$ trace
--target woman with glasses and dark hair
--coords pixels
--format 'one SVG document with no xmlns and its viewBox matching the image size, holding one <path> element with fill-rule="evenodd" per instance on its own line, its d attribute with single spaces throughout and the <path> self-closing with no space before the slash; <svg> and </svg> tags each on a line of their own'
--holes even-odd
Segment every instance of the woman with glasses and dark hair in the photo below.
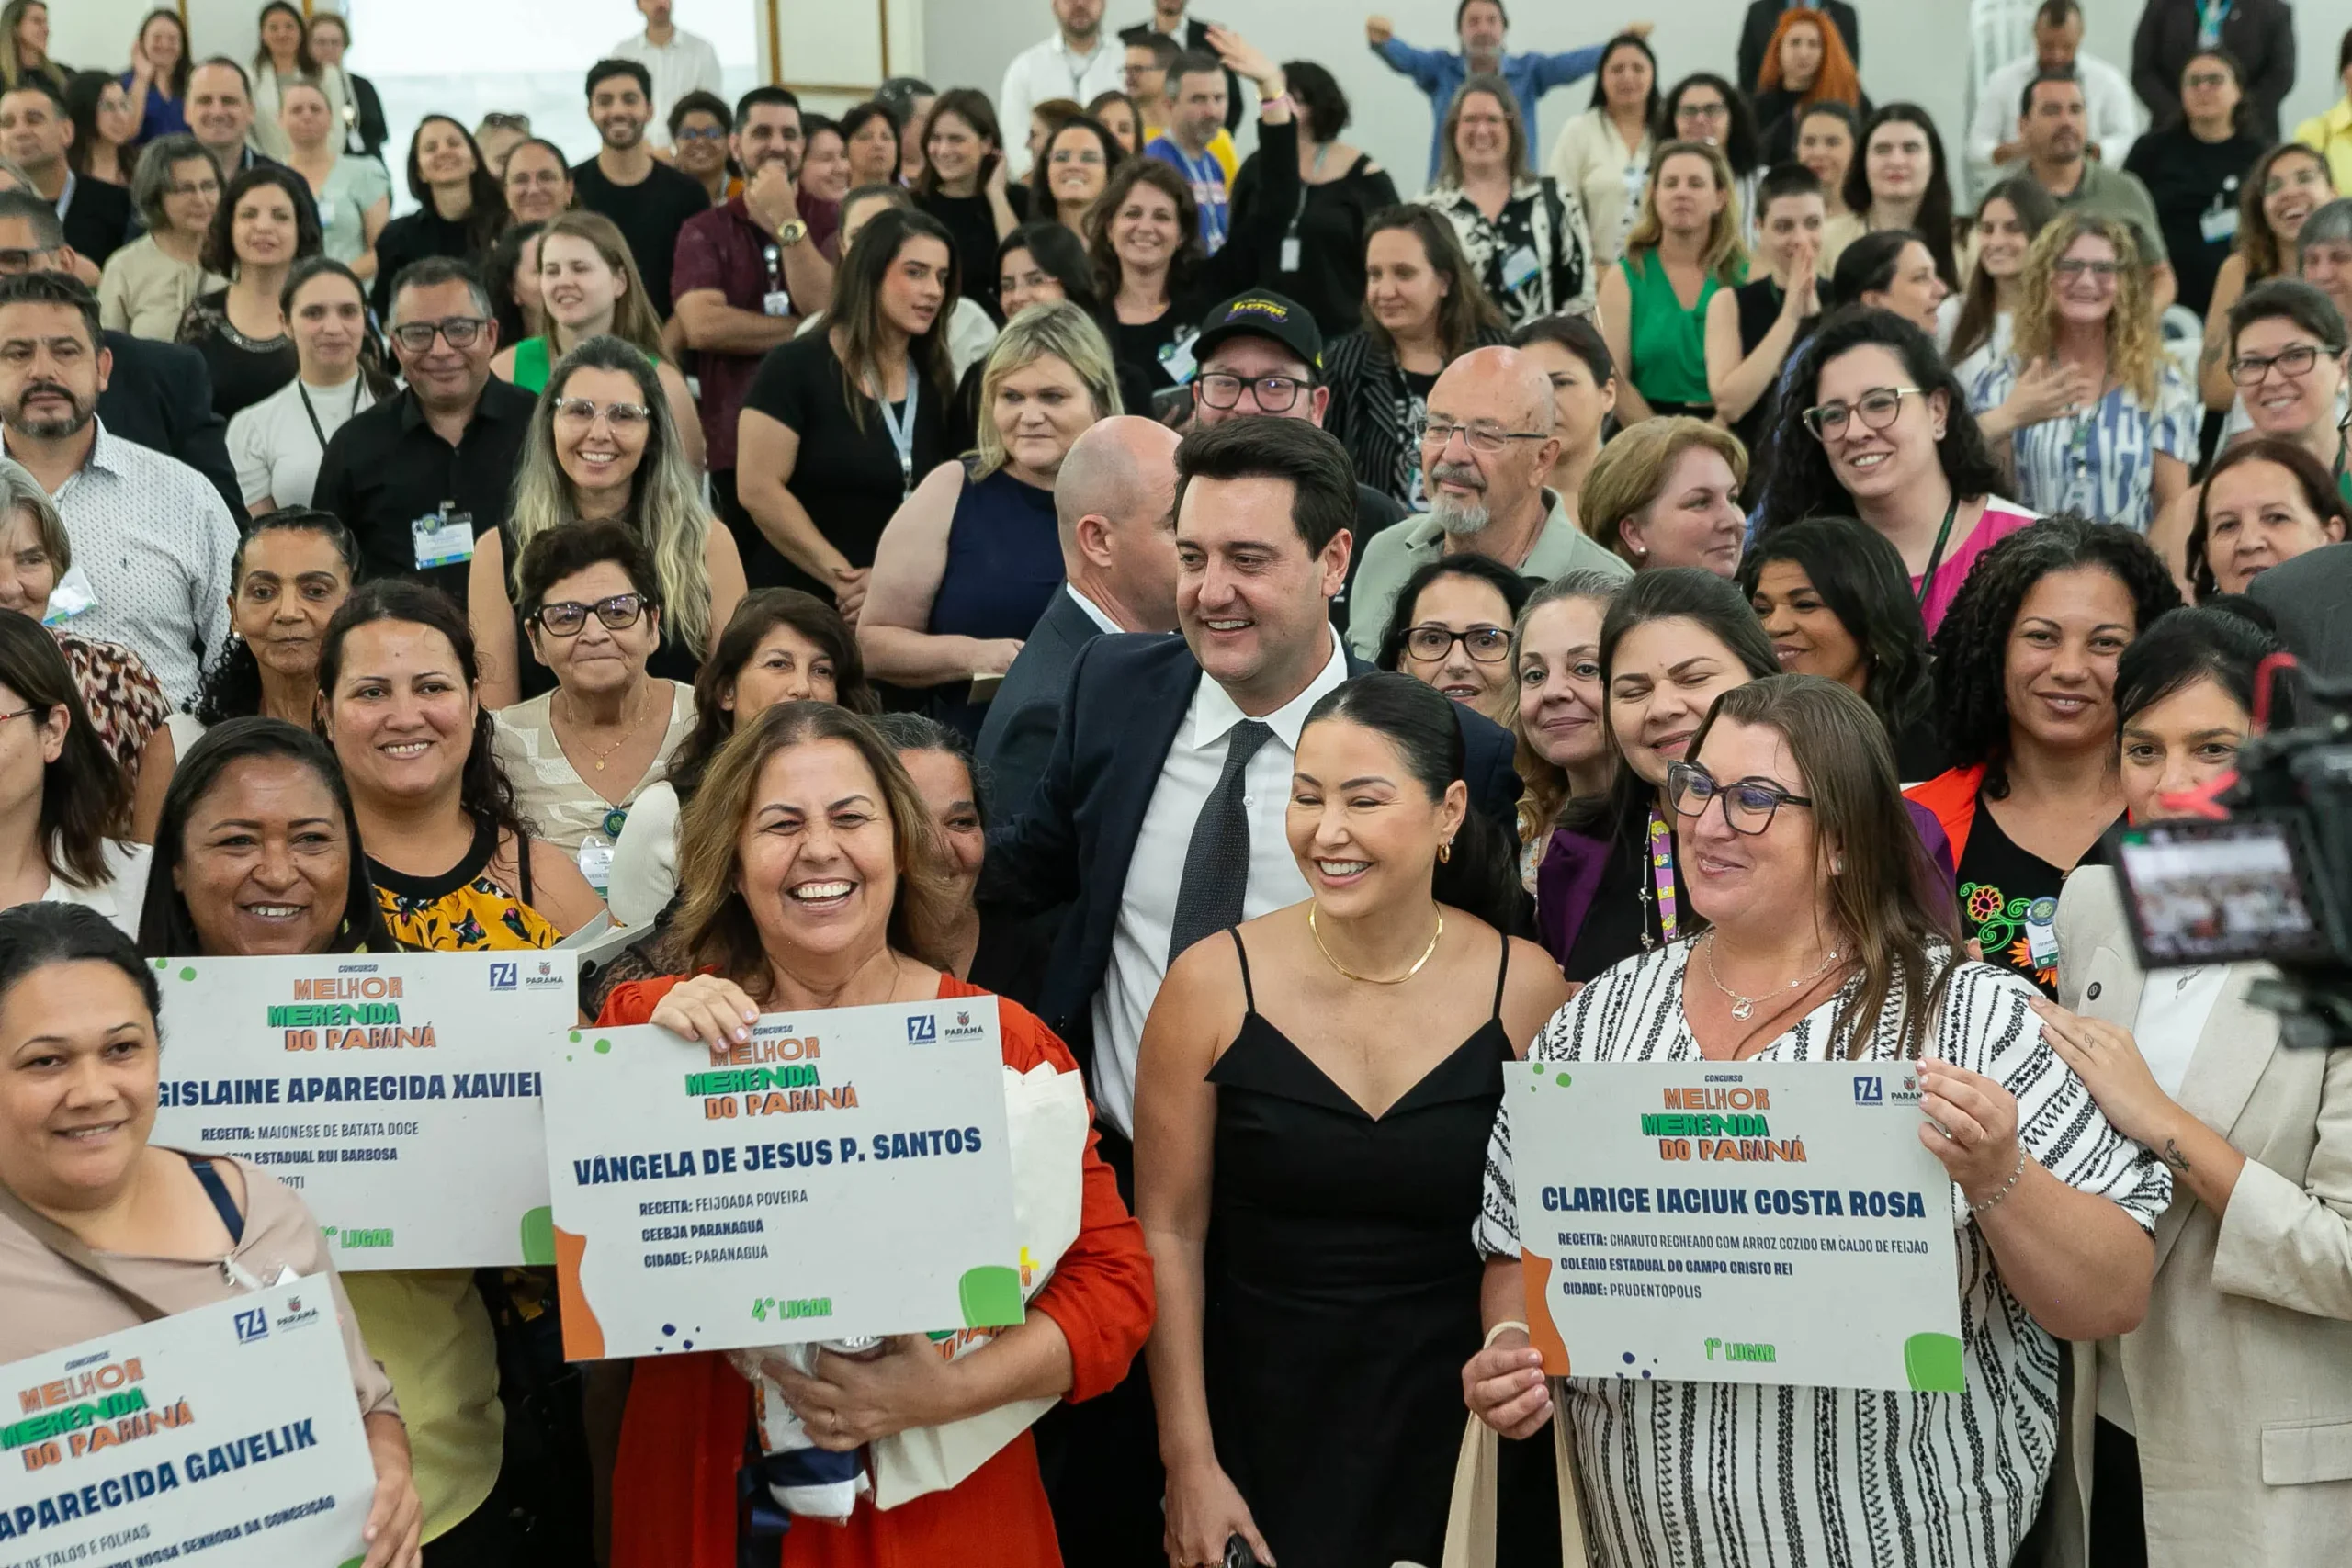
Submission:
<svg viewBox="0 0 2352 1568">
<path fill-rule="evenodd" d="M 1759 537 L 1806 516 L 1854 515 L 1890 540 L 1901 555 L 1925 624 L 1932 636 L 1978 557 L 1996 541 L 2031 524 L 2035 514 L 1996 494 L 2004 479 L 1928 333 L 1887 311 L 1849 309 L 1832 314 L 1800 350 L 1765 445 L 1767 480 L 1758 511 Z"/>
<path fill-rule="evenodd" d="M 1453 226 L 1466 258 L 1509 326 L 1559 312 L 1589 313 L 1599 276 L 1579 197 L 1547 175 L 1538 178 L 1531 172 L 1529 139 L 1517 97 L 1501 77 L 1479 73 L 1467 78 L 1446 110 L 1439 176 L 1418 199 L 1442 212 Z"/>
<path fill-rule="evenodd" d="M 1501 316 L 1464 254 L 1453 224 L 1430 208 L 1411 203 L 1374 214 L 1366 234 L 1365 323 L 1326 346 L 1322 376 L 1331 388 L 1323 426 L 1345 446 L 1361 481 L 1415 513 L 1424 509 L 1426 498 L 1417 435 L 1426 418 L 1428 396 L 1446 366 L 1472 349 L 1503 343 L 1507 337 Z"/>
<path fill-rule="evenodd" d="M 406 188 L 420 209 L 390 221 L 376 239 L 377 267 L 370 303 L 379 321 L 391 319 L 391 288 L 404 266 L 431 255 L 476 262 L 488 252 L 508 220 L 503 188 L 467 128 L 449 116 L 425 115 L 413 135 L 406 165 Z"/>
<path fill-rule="evenodd" d="M 299 374 L 300 358 L 284 308 L 283 288 L 296 263 L 321 254 L 322 240 L 315 207 L 302 177 L 281 165 L 265 164 L 233 176 L 214 209 L 198 258 L 207 271 L 230 278 L 228 288 L 195 298 L 180 321 L 175 341 L 197 349 L 207 362 L 214 412 L 224 420 L 276 393 Z"/>
<path fill-rule="evenodd" d="M 1034 216 L 1054 221 L 1082 242 L 1091 210 L 1107 187 L 1111 173 L 1129 155 L 1105 125 L 1083 114 L 1065 121 L 1048 138 L 1042 152 L 1040 166 L 1033 171 L 1031 184 L 1037 194 L 1029 202 Z M 1014 310 L 999 300 L 1001 312 L 1008 320 Z"/>
<path fill-rule="evenodd" d="M 1905 793 L 1935 813 L 1954 850 L 1962 931 L 1987 960 L 2056 995 L 2055 902 L 2065 877 L 2094 851 L 2124 806 L 2117 767 L 2115 684 L 2117 660 L 2139 632 L 2181 601 L 2167 570 L 2136 532 L 2070 514 L 2044 520 L 1987 549 L 1933 637 L 1936 723 L 1951 769 Z"/>
<path fill-rule="evenodd" d="M 1611 39 L 1601 51 L 1589 107 L 1561 129 L 1545 167 L 1562 190 L 1576 192 L 1587 218 L 1595 271 L 1605 270 L 1622 253 L 1624 240 L 1639 212 L 1656 142 L 1661 105 L 1656 58 L 1645 38 L 1628 31 Z"/>
<path fill-rule="evenodd" d="M 1911 830 L 1880 717 L 1850 689 L 1813 676 L 1777 675 L 1724 692 L 1694 728 L 1660 795 L 1681 863 L 1702 867 L 1679 905 L 1683 936 L 1596 976 L 1549 1024 L 1528 1053 L 1547 1072 L 1595 1061 L 1676 1062 L 1690 1072 L 1749 1061 L 1815 1063 L 1821 1075 L 1870 1066 L 1916 1075 L 1921 1096 L 1904 1114 L 1952 1182 L 1959 1357 L 1954 1393 L 1928 1395 L 1764 1382 L 1581 1377 L 1547 1383 L 1528 1332 L 1511 1115 L 1496 1116 L 1476 1244 L 1485 1262 L 1487 1345 L 1462 1373 L 1471 1410 L 1503 1437 L 1525 1438 L 1561 1420 L 1577 1462 L 1589 1537 L 1596 1542 L 1676 1542 L 1671 1553 L 1628 1548 L 1627 1561 L 1731 1562 L 1758 1541 L 1802 1542 L 1807 1561 L 2009 1562 L 2034 1522 L 2055 1449 L 2061 1339 L 2094 1339 L 2134 1328 L 2147 1308 L 2155 1226 L 2173 1188 L 2154 1156 L 2122 1134 L 2044 1042 L 2029 986 L 1965 956 L 1948 898 Z"/>
<path fill-rule="evenodd" d="M 1786 672 L 1819 675 L 1860 693 L 1885 726 L 1900 778 L 1918 782 L 1942 773 L 1948 765 L 1933 728 L 1928 638 L 1898 552 L 1881 534 L 1852 518 L 1824 517 L 1801 520 L 1759 540 L 1740 563 L 1737 578 Z"/>
<path fill-rule="evenodd" d="M 1364 239 L 1372 216 L 1400 200 L 1391 175 L 1363 151 L 1339 139 L 1351 122 L 1352 108 L 1344 92 L 1328 70 L 1312 61 L 1295 60 L 1283 63 L 1299 125 L 1297 156 L 1304 204 L 1295 202 L 1271 246 L 1261 251 L 1259 276 L 1306 308 L 1327 341 L 1356 328 L 1362 321 L 1364 298 Z M 1262 199 L 1260 153 L 1253 152 L 1240 165 L 1231 191 L 1235 229 L 1243 234 L 1274 233 L 1256 221 L 1257 204 Z"/>
<path fill-rule="evenodd" d="M 0 909 L 43 899 L 87 905 L 128 932 L 134 929 L 151 863 L 147 846 L 130 842 L 130 776 L 91 728 L 74 673 L 51 634 L 26 615 L 0 609 Z"/>
<path fill-rule="evenodd" d="M 1882 106 L 1866 120 L 1859 152 L 1849 167 L 1843 195 L 1848 213 L 1825 227 L 1821 267 L 1831 272 L 1846 246 L 1865 233 L 1906 229 L 1918 236 L 1934 260 L 1936 272 L 1947 293 L 1959 289 L 1960 277 L 1951 246 L 1953 199 L 1944 147 L 1928 112 L 1914 104 L 1897 102 Z"/>
<path fill-rule="evenodd" d="M 518 562 L 518 606 L 528 632 L 532 658 L 554 675 L 555 690 L 498 710 L 494 731 L 496 761 L 514 784 L 516 809 L 542 841 L 575 860 L 584 878 L 601 896 L 609 884 L 613 852 L 639 794 L 658 776 L 695 723 L 693 688 L 650 673 L 646 662 L 661 641 L 662 609 L 656 572 L 643 543 L 627 523 L 605 521 L 570 525 L 543 532 L 526 547 Z"/>
<path fill-rule="evenodd" d="M 1508 724 L 1518 707 L 1515 674 L 1510 660 L 1513 627 L 1536 584 L 1490 558 L 1466 551 L 1423 564 L 1402 585 L 1376 660 L 1379 669 L 1404 673 L 1500 723 Z"/>
</svg>

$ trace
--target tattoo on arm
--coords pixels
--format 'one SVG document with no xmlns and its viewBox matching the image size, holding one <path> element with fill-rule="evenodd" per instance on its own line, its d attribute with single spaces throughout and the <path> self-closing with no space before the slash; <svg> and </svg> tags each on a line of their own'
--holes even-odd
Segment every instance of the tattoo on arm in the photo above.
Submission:
<svg viewBox="0 0 2352 1568">
<path fill-rule="evenodd" d="M 2173 1138 L 2167 1137 L 2160 1156 L 2164 1162 L 2176 1170 L 2185 1171 L 2190 1168 L 2190 1161 Z"/>
</svg>

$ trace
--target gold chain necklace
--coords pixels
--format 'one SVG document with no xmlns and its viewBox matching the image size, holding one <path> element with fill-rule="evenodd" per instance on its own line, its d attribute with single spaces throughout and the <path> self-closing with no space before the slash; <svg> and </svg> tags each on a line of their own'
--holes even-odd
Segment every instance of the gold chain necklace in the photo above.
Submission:
<svg viewBox="0 0 2352 1568">
<path fill-rule="evenodd" d="M 594 771 L 602 772 L 606 770 L 606 759 L 630 741 L 642 727 L 652 704 L 641 695 L 637 716 L 619 739 L 601 752 L 595 752 L 587 746 L 583 728 L 576 716 L 571 721 L 576 730 L 582 730 L 582 742 L 583 750 L 590 750 Z M 650 681 L 647 689 L 650 694 Z"/>
<path fill-rule="evenodd" d="M 1442 909 L 1437 915 L 1435 930 L 1425 951 L 1403 975 L 1391 978 L 1381 978 L 1356 974 L 1340 963 L 1321 939 L 1317 921 L 1317 906 L 1311 901 L 1307 919 L 1311 933 L 1321 954 L 1335 971 L 1351 981 L 1385 986 L 1400 985 L 1420 972 L 1436 950 L 1444 930 Z"/>
<path fill-rule="evenodd" d="M 1758 1000 L 1734 991 L 1720 979 L 1713 958 L 1714 936 L 1711 931 L 1708 934 L 1703 953 L 1708 976 L 1716 988 L 1733 1003 L 1730 1011 L 1734 1020 L 1745 1021 L 1750 1018 Z M 1839 952 L 1832 947 L 1820 964 L 1808 975 L 1788 983 L 1787 989 L 1793 994 L 1819 980 L 1839 958 Z"/>
</svg>

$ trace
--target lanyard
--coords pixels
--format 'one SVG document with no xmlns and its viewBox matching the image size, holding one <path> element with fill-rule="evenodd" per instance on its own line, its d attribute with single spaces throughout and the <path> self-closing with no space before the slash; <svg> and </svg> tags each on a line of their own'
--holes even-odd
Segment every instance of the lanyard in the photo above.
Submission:
<svg viewBox="0 0 2352 1568">
<path fill-rule="evenodd" d="M 1312 185 L 1307 180 L 1302 180 L 1300 192 L 1294 214 L 1285 231 L 1284 242 L 1286 245 L 1297 243 Z M 1311 174 L 1319 176 L 1322 172 L 1330 144 L 1327 141 L 1316 151 Z M 1286 271 L 1297 270 L 1294 267 L 1284 267 Z"/>
<path fill-rule="evenodd" d="M 1923 613 L 1925 603 L 1932 589 L 1933 579 L 1942 562 L 1951 531 L 1956 517 L 1961 498 L 1955 493 L 1948 506 L 1917 592 L 1917 603 Z"/>
<path fill-rule="evenodd" d="M 913 442 L 919 402 L 919 378 L 910 355 L 907 360 L 903 415 L 895 413 L 887 398 L 887 387 L 877 387 L 876 402 L 898 454 L 902 475 L 903 494 L 910 494 L 913 486 L 912 472 Z"/>
<path fill-rule="evenodd" d="M 768 293 L 781 292 L 783 287 L 780 272 L 780 248 L 775 244 L 770 243 L 763 246 L 763 254 L 768 276 Z"/>
<path fill-rule="evenodd" d="M 308 393 L 307 387 L 298 377 L 296 383 L 299 396 L 322 452 L 328 444 L 328 434 L 324 430 Z M 364 377 L 358 378 L 355 386 L 350 417 L 355 417 L 361 408 L 359 399 L 366 387 Z"/>
<path fill-rule="evenodd" d="M 2219 43 L 2222 27 L 2233 8 L 2233 0 L 2196 0 L 2195 7 L 2199 22 L 2199 48 L 2210 48 Z"/>
<path fill-rule="evenodd" d="M 1672 942 L 1679 931 L 1679 908 L 1674 861 L 1672 831 L 1656 807 L 1650 809 L 1647 832 L 1652 879 L 1657 908 L 1661 942 Z"/>
</svg>

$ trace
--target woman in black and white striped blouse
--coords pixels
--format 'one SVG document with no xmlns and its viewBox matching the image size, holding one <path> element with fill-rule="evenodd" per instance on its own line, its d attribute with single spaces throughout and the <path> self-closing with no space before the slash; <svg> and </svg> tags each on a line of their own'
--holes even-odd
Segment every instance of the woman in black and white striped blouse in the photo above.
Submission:
<svg viewBox="0 0 2352 1568">
<path fill-rule="evenodd" d="M 1909 833 L 1884 728 L 1857 694 L 1820 677 L 1792 675 L 1758 681 L 1723 694 L 1670 782 L 1689 902 L 1703 919 L 1702 932 L 1608 969 L 1557 1014 L 1530 1051 L 1530 1060 L 1916 1060 L 1923 1096 L 1921 1134 L 1955 1182 L 1964 1393 L 1904 1393 L 1830 1387 L 1578 1377 L 1546 1387 L 1523 1329 L 1504 1325 L 1524 1311 L 1508 1104 L 1497 1120 L 1476 1242 L 1487 1261 L 1486 1317 L 1493 1340 L 1464 1371 L 1470 1407 L 1506 1436 L 1532 1434 L 1563 1404 L 1579 1469 L 1588 1553 L 1595 1564 L 1738 1563 L 2000 1564 L 2009 1562 L 2032 1519 L 2054 1454 L 2060 1338 L 2090 1338 L 2129 1328 L 2144 1313 L 2154 1259 L 2150 1230 L 2171 1193 L 2164 1168 L 2109 1127 L 2084 1087 L 2045 1044 L 2024 980 L 1982 963 L 1956 963 L 1952 909 Z"/>
</svg>

